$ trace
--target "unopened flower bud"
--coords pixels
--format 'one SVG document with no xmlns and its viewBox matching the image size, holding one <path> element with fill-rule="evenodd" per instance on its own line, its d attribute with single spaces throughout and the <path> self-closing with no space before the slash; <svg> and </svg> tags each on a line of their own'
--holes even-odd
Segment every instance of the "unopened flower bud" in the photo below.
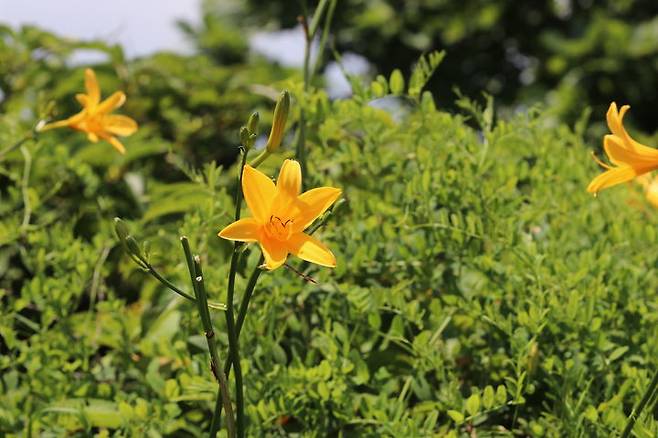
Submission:
<svg viewBox="0 0 658 438">
<path fill-rule="evenodd" d="M 247 149 L 249 149 L 250 141 L 250 136 L 248 128 L 244 126 L 240 127 L 239 136 L 241 145 Z"/>
<path fill-rule="evenodd" d="M 274 112 L 272 128 L 266 145 L 267 151 L 271 153 L 277 150 L 283 138 L 286 123 L 290 107 L 290 95 L 287 90 L 282 92 L 276 104 Z"/>
<path fill-rule="evenodd" d="M 136 257 L 141 260 L 145 259 L 144 258 L 142 254 L 142 251 L 139 245 L 134 237 L 129 235 L 130 236 L 127 236 L 125 241 L 129 252 Z"/>
<path fill-rule="evenodd" d="M 115 232 L 117 236 L 122 243 L 125 243 L 126 239 L 129 235 L 130 233 L 128 228 L 124 221 L 118 217 L 114 217 L 115 227 Z"/>
<path fill-rule="evenodd" d="M 258 136 L 259 114 L 258 112 L 253 112 L 248 121 L 247 128 L 250 134 Z"/>
</svg>

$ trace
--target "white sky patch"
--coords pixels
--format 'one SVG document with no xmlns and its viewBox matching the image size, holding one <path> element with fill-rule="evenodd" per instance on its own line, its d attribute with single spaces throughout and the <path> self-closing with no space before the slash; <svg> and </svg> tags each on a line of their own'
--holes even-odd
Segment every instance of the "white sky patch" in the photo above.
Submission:
<svg viewBox="0 0 658 438">
<path fill-rule="evenodd" d="M 183 53 L 193 53 L 193 47 L 176 25 L 177 19 L 197 24 L 201 22 L 201 0 L 0 0 L 0 23 L 7 24 L 15 28 L 29 24 L 55 33 L 60 36 L 83 40 L 102 40 L 112 44 L 121 44 L 128 58 L 145 56 L 161 50 Z M 283 66 L 301 68 L 303 64 L 305 39 L 301 25 L 291 29 L 273 32 L 257 32 L 249 38 L 251 50 Z M 335 62 L 329 62 L 325 74 L 329 95 L 334 98 L 345 97 L 351 95 L 351 87 Z M 369 71 L 370 67 L 366 59 L 354 53 L 345 53 L 342 57 L 343 66 L 350 74 L 363 75 Z M 81 65 L 106 61 L 107 55 L 93 50 L 77 50 L 68 62 L 72 65 Z M 311 48 L 311 66 L 315 61 L 318 43 L 316 38 Z"/>
<path fill-rule="evenodd" d="M 278 63 L 285 67 L 296 67 L 300 68 L 303 66 L 305 42 L 305 38 L 302 27 L 299 25 L 294 28 L 272 32 L 258 32 L 253 34 L 250 38 L 250 46 L 252 50 L 270 60 Z M 311 47 L 311 66 L 314 62 L 318 44 L 316 38 Z"/>
<path fill-rule="evenodd" d="M 332 61 L 327 66 L 325 72 L 325 77 L 327 81 L 328 93 L 331 98 L 344 98 L 349 97 L 352 93 L 351 86 L 340 67 L 337 63 Z M 349 75 L 362 76 L 367 75 L 371 68 L 366 58 L 360 55 L 346 51 L 341 57 L 342 66 Z"/>
<path fill-rule="evenodd" d="M 27 24 L 31 24 L 63 36 L 77 39 L 88 40 L 100 39 L 108 42 L 121 44 L 129 58 L 147 55 L 162 50 L 191 53 L 192 47 L 175 23 L 179 19 L 199 24 L 201 12 L 200 0 L 6 0 L 0 0 L 0 22 L 15 27 Z"/>
</svg>

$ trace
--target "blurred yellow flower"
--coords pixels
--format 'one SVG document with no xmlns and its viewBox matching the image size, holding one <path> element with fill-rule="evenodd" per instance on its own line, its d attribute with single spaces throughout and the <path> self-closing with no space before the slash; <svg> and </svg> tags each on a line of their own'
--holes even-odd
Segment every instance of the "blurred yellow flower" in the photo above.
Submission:
<svg viewBox="0 0 658 438">
<path fill-rule="evenodd" d="M 125 154 L 125 147 L 115 136 L 128 136 L 134 133 L 138 128 L 137 123 L 132 119 L 126 116 L 109 114 L 114 110 L 122 106 L 126 99 L 125 93 L 119 91 L 115 92 L 108 98 L 100 102 L 100 91 L 95 74 L 92 69 L 85 69 L 85 82 L 86 94 L 77 94 L 76 98 L 83 108 L 80 112 L 64 120 L 46 124 L 41 131 L 63 127 L 67 127 L 87 133 L 88 139 L 95 143 L 100 139 L 108 142 L 121 154 Z"/>
<path fill-rule="evenodd" d="M 651 174 L 646 174 L 637 178 L 637 182 L 644 188 L 645 195 L 650 204 L 651 204 L 658 209 L 658 176 L 650 175 Z"/>
<path fill-rule="evenodd" d="M 337 200 L 341 193 L 340 189 L 329 187 L 315 188 L 300 194 L 302 177 L 299 162 L 292 160 L 285 160 L 281 168 L 276 186 L 268 176 L 248 165 L 244 167 L 242 178 L 242 187 L 246 203 L 253 216 L 236 221 L 219 232 L 218 236 L 229 240 L 259 243 L 265 259 L 265 267 L 271 270 L 283 265 L 290 252 L 304 260 L 324 266 L 335 267 L 336 259 L 332 252 L 318 240 L 302 231 L 321 215 Z"/>
<path fill-rule="evenodd" d="M 658 169 L 658 150 L 641 144 L 632 139 L 626 131 L 623 125 L 623 116 L 630 107 L 624 104 L 619 112 L 614 102 L 610 105 L 607 115 L 607 122 L 612 134 L 604 136 L 604 149 L 610 161 L 614 166 L 610 166 L 595 158 L 598 164 L 607 170 L 592 180 L 587 189 L 588 192 L 596 194 L 600 190 L 625 182 L 630 181 L 639 176 L 654 170 Z"/>
</svg>

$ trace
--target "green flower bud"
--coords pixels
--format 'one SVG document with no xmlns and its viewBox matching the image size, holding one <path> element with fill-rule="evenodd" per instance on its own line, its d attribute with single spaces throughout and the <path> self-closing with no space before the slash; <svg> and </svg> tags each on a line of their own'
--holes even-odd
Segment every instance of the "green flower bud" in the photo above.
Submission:
<svg viewBox="0 0 658 438">
<path fill-rule="evenodd" d="M 114 217 L 115 227 L 115 232 L 117 236 L 122 243 L 125 243 L 126 238 L 128 237 L 130 233 L 128 228 L 124 221 L 118 217 Z"/>
<path fill-rule="evenodd" d="M 247 127 L 244 126 L 240 128 L 239 135 L 241 145 L 247 149 L 251 148 L 250 147 L 250 136 L 249 131 Z"/>
<path fill-rule="evenodd" d="M 281 93 L 281 94 L 276 104 L 274 112 L 272 128 L 266 145 L 266 150 L 271 153 L 278 149 L 283 138 L 286 123 L 290 107 L 290 93 L 286 90 Z"/>
<path fill-rule="evenodd" d="M 125 241 L 129 252 L 140 260 L 143 260 L 144 258 L 142 254 L 142 251 L 137 242 L 135 238 L 130 235 L 126 237 Z"/>
<path fill-rule="evenodd" d="M 248 121 L 247 128 L 250 134 L 258 136 L 259 114 L 258 112 L 253 112 Z"/>
</svg>

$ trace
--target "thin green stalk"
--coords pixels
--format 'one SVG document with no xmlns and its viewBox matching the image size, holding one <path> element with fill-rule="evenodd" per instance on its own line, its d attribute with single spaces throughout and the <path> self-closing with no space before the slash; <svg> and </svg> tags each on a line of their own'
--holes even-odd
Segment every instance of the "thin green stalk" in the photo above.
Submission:
<svg viewBox="0 0 658 438">
<path fill-rule="evenodd" d="M 236 414 L 237 436 L 240 438 L 244 438 L 244 411 L 243 388 L 242 371 L 240 361 L 239 345 L 236 331 L 234 315 L 234 300 L 235 280 L 240 252 L 237 250 L 238 244 L 232 254 L 227 292 L 227 304 L 226 317 L 229 342 L 229 351 L 230 359 L 233 364 L 236 387 Z"/>
<path fill-rule="evenodd" d="M 29 226 L 32 209 L 29 194 L 29 180 L 31 171 L 32 157 L 26 147 L 21 146 L 20 150 L 24 158 L 24 168 L 21 183 L 21 189 L 24 207 L 24 211 L 21 229 L 24 230 Z"/>
<path fill-rule="evenodd" d="M 247 162 L 248 150 L 243 148 L 242 157 L 238 177 L 238 186 L 236 189 L 235 199 L 235 203 L 236 207 L 234 216 L 236 221 L 240 219 L 240 215 L 242 202 L 242 195 L 241 197 L 242 190 L 243 174 L 243 170 Z"/>
<path fill-rule="evenodd" d="M 235 425 L 229 391 L 229 387 L 226 376 L 222 370 L 222 363 L 219 357 L 214 337 L 214 332 L 206 303 L 206 294 L 202 274 L 196 278 L 199 295 L 198 305 L 200 313 L 205 314 L 207 322 L 204 326 L 204 329 L 210 354 L 211 354 L 212 370 L 219 383 L 219 387 L 221 390 L 221 398 L 226 410 L 226 426 L 228 436 L 232 438 L 236 436 Z M 201 273 L 201 269 L 199 265 L 196 272 Z M 201 297 L 204 297 L 202 301 Z"/>
<path fill-rule="evenodd" d="M 219 384 L 222 402 L 226 411 L 226 420 L 227 433 L 230 438 L 235 437 L 236 433 L 233 412 L 230 397 L 229 388 L 225 374 L 223 373 L 221 360 L 219 356 L 214 338 L 214 332 L 207 304 L 207 295 L 204 283 L 202 270 L 199 257 L 193 259 L 188 240 L 184 235 L 181 240 L 193 287 L 195 292 L 198 311 L 201 319 L 211 359 L 211 368 L 213 373 Z"/>
<path fill-rule="evenodd" d="M 117 234 L 126 252 L 128 253 L 135 263 L 160 282 L 165 286 L 177 294 L 190 301 L 196 302 L 196 299 L 191 295 L 185 292 L 176 286 L 170 281 L 161 275 L 149 262 L 147 258 L 143 255 L 138 243 L 129 233 L 127 229 L 122 233 L 126 233 L 126 235 L 122 235 L 118 230 Z M 225 310 L 223 305 L 216 303 L 208 303 L 208 307 L 215 309 Z M 115 218 L 115 221 L 123 222 L 119 219 Z M 117 230 L 120 228 L 117 224 Z"/>
<path fill-rule="evenodd" d="M 240 362 L 238 335 L 236 331 L 234 313 L 234 300 L 235 278 L 237 271 L 237 262 L 240 254 L 239 250 L 241 243 L 235 242 L 231 260 L 227 291 L 227 307 L 225 312 L 229 342 L 229 360 L 225 366 L 225 374 L 229 375 L 231 364 L 234 366 L 234 370 L 236 383 L 236 390 L 237 432 L 239 437 L 244 436 L 244 409 L 242 373 Z M 234 217 L 236 221 L 240 219 L 242 200 L 242 179 L 244 167 L 246 165 L 249 149 L 242 147 L 242 156 L 238 173 L 238 184 L 235 191 L 234 200 L 236 207 Z M 216 403 L 211 424 L 211 438 L 218 429 L 218 418 L 220 417 L 222 406 Z M 254 165 L 255 168 L 260 162 Z"/>
<path fill-rule="evenodd" d="M 308 91 L 314 74 L 317 68 L 317 61 L 312 70 L 310 63 L 312 42 L 319 28 L 320 22 L 328 4 L 328 0 L 321 0 L 318 4 L 309 25 L 306 13 L 300 20 L 304 31 L 305 39 L 303 69 L 303 90 L 305 95 Z M 295 155 L 300 164 L 301 170 L 303 175 L 307 175 L 306 138 L 306 124 L 305 113 L 303 105 L 300 110 L 299 127 L 299 132 Z M 333 6 L 329 13 L 333 16 Z M 323 34 L 323 39 L 326 43 L 326 35 Z M 328 26 L 328 22 L 326 22 L 325 31 Z M 332 19 L 329 16 L 328 20 Z M 305 180 L 302 180 L 303 185 Z"/>
<path fill-rule="evenodd" d="M 20 147 L 26 142 L 35 138 L 34 132 L 32 130 L 23 136 L 23 137 L 13 144 L 5 148 L 0 151 L 0 161 L 4 159 L 5 155 L 6 155 L 12 151 Z"/>
<path fill-rule="evenodd" d="M 312 41 L 318 29 L 320 21 L 327 5 L 329 0 L 320 0 L 320 1 L 314 12 L 310 25 L 308 27 L 308 35 Z"/>
<path fill-rule="evenodd" d="M 247 285 L 245 291 L 242 301 L 241 301 L 236 322 L 236 333 L 239 337 L 241 330 L 243 324 L 245 319 L 248 308 L 249 303 L 257 282 L 260 275 L 263 271 L 260 267 L 264 262 L 264 257 L 261 253 L 261 255 L 258 262 L 250 277 Z"/>
<path fill-rule="evenodd" d="M 262 254 L 249 279 L 238 313 L 236 324 L 236 335 L 239 337 L 246 315 L 249 303 L 259 277 L 262 272 L 260 268 L 264 261 L 264 257 Z M 228 376 L 230 372 L 232 364 L 229 361 L 225 363 L 224 372 Z M 215 407 L 219 410 L 220 415 L 221 413 L 221 405 Z"/>
<path fill-rule="evenodd" d="M 256 168 L 269 157 L 271 153 L 266 149 L 264 149 L 261 154 L 258 155 L 250 164 L 252 167 Z"/>
<path fill-rule="evenodd" d="M 628 438 L 632 432 L 638 417 L 639 417 L 653 395 L 656 390 L 658 386 L 658 370 L 656 370 L 653 377 L 642 398 L 636 407 L 634 407 L 629 416 L 627 424 L 624 430 L 621 435 L 621 438 Z"/>
<path fill-rule="evenodd" d="M 311 71 L 311 77 L 314 77 L 317 72 L 318 71 L 323 59 L 324 49 L 328 40 L 329 32 L 333 18 L 334 11 L 336 6 L 337 0 L 330 0 L 327 12 L 325 18 L 324 25 L 322 31 L 322 35 L 319 43 L 315 62 L 313 67 Z"/>
<path fill-rule="evenodd" d="M 145 265 L 143 266 L 147 271 L 147 272 L 159 281 L 165 286 L 177 294 L 190 301 L 195 302 L 197 301 L 194 297 L 183 291 L 161 275 L 152 265 L 144 260 L 140 261 Z M 207 302 L 207 307 L 212 309 L 225 311 L 226 307 L 224 304 L 215 302 Z"/>
<path fill-rule="evenodd" d="M 164 285 L 174 292 L 183 297 L 193 302 L 196 302 L 196 299 L 190 295 L 180 289 L 168 280 L 159 274 L 150 264 L 146 264 L 147 272 L 150 274 Z"/>
<path fill-rule="evenodd" d="M 306 156 L 305 144 L 306 140 L 306 126 L 305 111 L 302 105 L 300 109 L 299 126 L 299 134 L 297 138 L 297 142 L 295 154 L 297 160 L 300 164 L 302 175 L 307 175 Z M 306 95 L 309 88 L 310 74 L 310 50 L 312 39 L 309 39 L 308 34 L 308 30 L 304 21 L 304 27 L 306 34 L 306 38 L 304 52 L 303 72 L 304 82 L 303 90 Z M 303 185 L 305 180 L 301 181 Z"/>
</svg>

